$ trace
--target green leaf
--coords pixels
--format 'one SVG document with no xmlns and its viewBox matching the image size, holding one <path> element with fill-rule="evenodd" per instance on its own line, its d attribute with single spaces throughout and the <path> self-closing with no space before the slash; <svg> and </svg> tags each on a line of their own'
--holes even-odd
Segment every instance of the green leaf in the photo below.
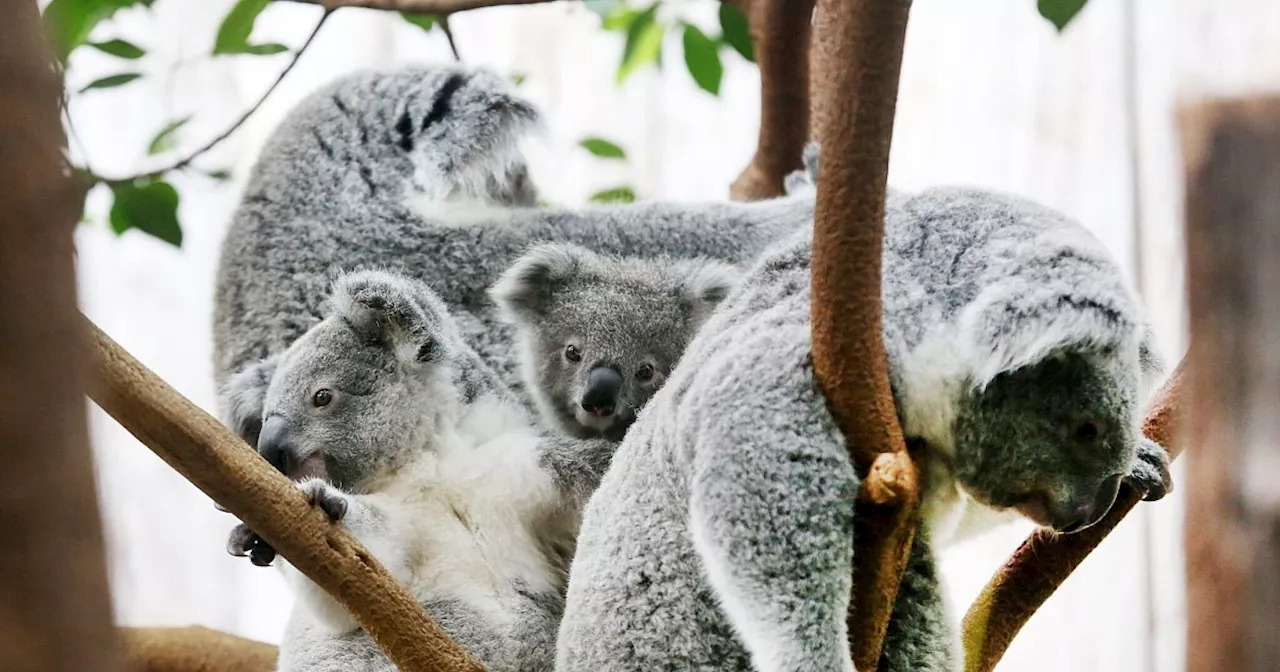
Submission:
<svg viewBox="0 0 1280 672">
<path fill-rule="evenodd" d="M 277 43 L 263 43 L 265 44 L 245 45 L 240 53 L 256 55 L 272 55 L 289 51 L 289 47 L 285 45 Z"/>
<path fill-rule="evenodd" d="M 1083 8 L 1087 4 L 1087 0 L 1038 0 L 1037 7 L 1041 16 L 1048 20 L 1061 32 Z"/>
<path fill-rule="evenodd" d="M 229 181 L 232 177 L 232 173 L 227 170 L 216 170 L 214 171 L 209 171 L 205 173 L 206 176 L 217 181 Z"/>
<path fill-rule="evenodd" d="M 622 3 L 618 3 L 612 8 L 610 12 L 602 17 L 602 29 L 609 31 L 627 31 L 641 14 L 641 12 L 631 8 Z"/>
<path fill-rule="evenodd" d="M 251 53 L 246 51 L 250 47 L 248 40 L 251 34 L 257 17 L 269 5 L 270 0 L 238 0 L 224 19 L 218 30 L 213 51 L 214 55 L 228 54 Z"/>
<path fill-rule="evenodd" d="M 513 73 L 509 75 L 510 79 L 513 83 L 517 87 L 522 85 L 527 79 L 527 75 L 523 73 Z"/>
<path fill-rule="evenodd" d="M 597 157 L 615 159 L 626 159 L 625 151 L 617 145 L 604 139 L 596 137 L 583 139 L 579 145 L 590 152 Z"/>
<path fill-rule="evenodd" d="M 637 69 L 649 63 L 658 63 L 660 59 L 662 42 L 665 30 L 663 26 L 656 21 L 657 2 L 635 17 L 628 29 L 621 63 L 617 72 L 617 83 L 621 83 Z"/>
<path fill-rule="evenodd" d="M 134 60 L 142 57 L 147 53 L 143 49 L 129 42 L 119 39 L 114 39 L 106 42 L 94 43 L 89 43 L 89 46 L 93 47 L 107 54 L 125 59 Z"/>
<path fill-rule="evenodd" d="M 136 229 L 178 247 L 182 245 L 183 236 L 177 216 L 179 195 L 171 185 L 162 181 L 153 181 L 140 184 L 130 183 L 118 183 L 112 185 L 114 200 L 109 217 L 112 230 L 119 235 L 131 229 Z"/>
<path fill-rule="evenodd" d="M 420 28 L 425 31 L 430 31 L 437 25 L 437 17 L 433 15 L 414 14 L 402 12 L 400 13 L 404 20 Z"/>
<path fill-rule="evenodd" d="M 124 73 L 97 79 L 79 90 L 80 93 L 91 90 L 96 89 L 114 88 L 128 83 L 138 79 L 142 76 L 140 73 Z"/>
<path fill-rule="evenodd" d="M 85 43 L 93 30 L 99 23 L 109 18 L 118 10 L 138 4 L 150 6 L 153 0 L 52 0 L 46 7 L 42 17 L 46 36 L 55 49 L 55 53 L 59 61 L 64 61 L 75 48 Z"/>
<path fill-rule="evenodd" d="M 700 87 L 714 95 L 718 95 L 723 73 L 723 68 L 719 54 L 718 44 L 695 26 L 685 23 L 683 39 L 685 62 L 689 72 Z"/>
<path fill-rule="evenodd" d="M 603 190 L 591 195 L 589 199 L 591 202 L 604 203 L 633 203 L 636 199 L 636 195 L 632 187 L 626 186 L 621 186 L 610 189 Z"/>
<path fill-rule="evenodd" d="M 728 2 L 721 2 L 719 9 L 719 17 L 722 34 L 722 41 L 730 46 L 748 61 L 755 62 L 754 44 L 750 34 L 748 19 L 743 11 L 738 7 Z"/>
<path fill-rule="evenodd" d="M 176 131 L 189 122 L 192 117 L 188 116 L 171 122 L 167 125 L 154 137 L 149 146 L 147 151 L 148 155 L 154 155 L 162 153 L 171 149 L 177 145 Z"/>
</svg>

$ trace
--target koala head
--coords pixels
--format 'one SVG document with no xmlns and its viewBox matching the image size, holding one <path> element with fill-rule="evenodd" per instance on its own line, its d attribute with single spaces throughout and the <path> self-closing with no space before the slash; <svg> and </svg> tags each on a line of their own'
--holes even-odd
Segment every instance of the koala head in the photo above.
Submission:
<svg viewBox="0 0 1280 672">
<path fill-rule="evenodd" d="M 447 309 L 423 283 L 382 272 L 366 271 L 342 275 L 336 280 L 322 320 L 281 353 L 255 363 L 234 375 L 223 390 L 223 420 L 274 466 L 293 480 L 319 476 L 341 487 L 357 492 L 420 450 L 430 450 L 442 424 L 458 414 L 465 404 L 498 384 L 462 342 Z"/>
<path fill-rule="evenodd" d="M 1107 300 L 1082 300 L 1078 293 L 1031 292 L 982 301 L 963 320 L 959 337 L 977 365 L 969 372 L 954 409 L 953 440 L 955 474 L 962 488 L 981 503 L 1000 509 L 1013 509 L 1042 526 L 1066 533 L 1088 528 L 1102 518 L 1115 502 L 1120 484 L 1134 473 L 1141 443 L 1140 416 L 1144 385 L 1159 372 L 1160 364 L 1144 327 L 1135 318 L 1137 307 L 1118 291 Z M 1167 480 L 1167 463 L 1157 466 Z"/>
<path fill-rule="evenodd" d="M 692 259 L 647 259 L 606 257 L 572 244 L 544 244 L 531 249 L 505 272 L 489 292 L 503 316 L 522 333 L 524 377 L 542 413 L 568 433 L 581 438 L 603 437 L 619 441 L 642 407 L 662 384 L 698 328 L 741 277 L 737 268 L 718 262 Z"/>
</svg>

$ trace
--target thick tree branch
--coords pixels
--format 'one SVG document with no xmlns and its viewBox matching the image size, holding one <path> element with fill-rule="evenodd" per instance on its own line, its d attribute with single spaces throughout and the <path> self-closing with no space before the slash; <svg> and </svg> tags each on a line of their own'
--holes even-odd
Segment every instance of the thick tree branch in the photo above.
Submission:
<svg viewBox="0 0 1280 672">
<path fill-rule="evenodd" d="M 803 148 L 809 137 L 809 56 L 814 0 L 737 0 L 733 2 L 747 14 L 761 81 L 761 118 L 756 152 L 748 165 L 731 186 L 730 195 L 734 200 L 755 200 L 782 195 L 785 176 L 800 167 Z"/>
<path fill-rule="evenodd" d="M 815 128 L 822 148 L 814 221 L 812 292 L 813 365 L 818 382 L 848 443 L 852 460 L 864 478 L 860 491 L 853 595 L 848 626 L 856 668 L 875 670 L 918 518 L 919 482 L 918 469 L 906 450 L 890 390 L 882 324 L 881 281 L 884 206 L 890 148 L 902 55 L 910 3 L 905 0 L 820 0 L 814 30 L 814 70 L 825 86 L 814 88 L 814 102 L 821 123 Z"/>
<path fill-rule="evenodd" d="M 342 526 L 331 524 L 323 513 L 310 506 L 297 488 L 222 424 L 186 399 L 84 318 L 78 325 L 92 333 L 90 350 L 94 358 L 90 394 L 94 401 L 183 476 L 254 530 L 289 562 L 343 604 L 399 669 L 408 671 L 483 672 L 482 668 L 442 631 L 417 602 Z M 98 669 L 91 665 L 79 669 Z"/>
<path fill-rule="evenodd" d="M 541 4 L 555 0 L 287 0 L 307 4 L 319 5 L 330 11 L 345 7 L 354 7 L 419 14 L 424 14 L 445 16 L 460 12 L 499 6 Z"/>
<path fill-rule="evenodd" d="M 1031 535 L 992 578 L 969 609 L 962 623 L 966 672 L 991 672 L 1020 630 L 1039 608 L 1082 562 L 1141 500 L 1143 494 L 1123 485 L 1114 506 L 1100 522 L 1078 533 L 1063 535 L 1041 530 Z M 1180 364 L 1153 403 L 1144 422 L 1143 431 L 1147 437 L 1168 449 L 1174 458 L 1180 453 L 1182 445 L 1178 440 L 1179 422 L 1184 412 L 1185 362 Z"/>
<path fill-rule="evenodd" d="M 187 627 L 137 628 L 120 628 L 127 652 L 126 661 L 133 672 L 273 672 L 277 669 L 278 649 L 273 645 L 232 635 L 203 627 Z"/>
<path fill-rule="evenodd" d="M 61 83 L 51 68 L 36 2 L 9 2 L 0 30 L 0 206 L 0 406 L 0 536 L 6 543 L 0 558 L 0 669 L 57 672 L 121 670 L 110 604 L 104 548 L 84 407 L 85 339 L 76 305 L 73 233 L 78 217 L 74 186 L 65 171 L 61 149 L 64 144 L 58 108 Z"/>
</svg>

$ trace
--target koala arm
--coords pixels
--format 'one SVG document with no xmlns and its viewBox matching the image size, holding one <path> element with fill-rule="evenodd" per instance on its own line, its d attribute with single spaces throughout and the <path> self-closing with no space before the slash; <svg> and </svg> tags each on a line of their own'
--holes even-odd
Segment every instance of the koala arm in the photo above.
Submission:
<svg viewBox="0 0 1280 672">
<path fill-rule="evenodd" d="M 921 529 L 914 539 L 884 640 L 882 660 L 877 672 L 960 672 L 963 668 L 962 644 L 949 616 L 951 612 L 945 596 L 927 532 Z"/>
<path fill-rule="evenodd" d="M 846 615 L 851 587 L 853 503 L 858 485 L 846 449 L 813 379 L 807 325 L 770 326 L 760 335 L 734 344 L 726 337 L 722 354 L 703 366 L 681 405 L 675 430 L 693 459 L 688 521 L 693 541 L 720 604 L 760 672 L 854 669 L 847 644 Z"/>
<path fill-rule="evenodd" d="M 571 508 L 580 509 L 598 486 L 619 444 L 606 439 L 580 439 L 558 433 L 548 433 L 541 438 L 539 444 L 539 465 L 550 474 L 554 483 Z"/>
</svg>

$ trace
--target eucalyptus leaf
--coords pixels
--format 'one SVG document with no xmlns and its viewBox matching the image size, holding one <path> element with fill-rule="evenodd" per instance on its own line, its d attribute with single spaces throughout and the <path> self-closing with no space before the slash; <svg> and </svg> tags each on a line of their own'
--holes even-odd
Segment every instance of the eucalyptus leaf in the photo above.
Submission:
<svg viewBox="0 0 1280 672">
<path fill-rule="evenodd" d="M 420 28 L 425 31 L 431 31 L 437 24 L 437 17 L 433 15 L 416 14 L 401 12 L 401 15 L 404 20 Z"/>
<path fill-rule="evenodd" d="M 124 59 L 135 60 L 145 56 L 146 52 L 141 48 L 129 42 L 119 39 L 115 39 L 104 42 L 94 43 L 89 43 L 90 46 L 104 53 Z"/>
<path fill-rule="evenodd" d="M 626 159 L 625 151 L 617 145 L 607 140 L 596 137 L 591 137 L 581 141 L 579 145 L 597 157 L 613 159 Z"/>
<path fill-rule="evenodd" d="M 666 29 L 656 21 L 657 2 L 635 17 L 628 29 L 621 63 L 617 72 L 617 82 L 620 84 L 637 69 L 647 64 L 660 62 L 662 41 Z"/>
<path fill-rule="evenodd" d="M 131 183 L 119 183 L 111 185 L 114 199 L 109 216 L 111 228 L 118 236 L 131 229 L 136 229 L 177 247 L 181 247 L 183 239 L 182 231 L 177 216 L 179 196 L 173 186 L 163 181 L 152 181 L 139 184 Z"/>
<path fill-rule="evenodd" d="M 1087 3 L 1087 0 L 1038 0 L 1037 7 L 1041 16 L 1050 21 L 1060 33 L 1074 19 Z"/>
<path fill-rule="evenodd" d="M 748 18 L 740 8 L 728 2 L 720 2 L 719 17 L 723 42 L 730 46 L 748 61 L 755 62 L 754 44 L 750 34 Z"/>
<path fill-rule="evenodd" d="M 118 10 L 140 4 L 150 7 L 153 0 L 52 0 L 45 8 L 42 17 L 45 33 L 53 47 L 59 61 L 65 61 L 73 50 L 86 42 L 93 29 L 101 22 L 109 18 Z"/>
<path fill-rule="evenodd" d="M 101 78 L 94 81 L 80 89 L 80 93 L 96 89 L 102 89 L 118 87 L 138 79 L 142 76 L 140 73 L 122 73 L 115 75 Z"/>
<path fill-rule="evenodd" d="M 636 195 L 633 188 L 626 186 L 617 187 L 600 191 L 590 196 L 589 201 L 599 203 L 633 203 L 636 199 Z"/>
<path fill-rule="evenodd" d="M 147 151 L 148 155 L 155 155 L 168 151 L 176 146 L 177 142 L 176 132 L 193 117 L 188 116 L 169 123 L 155 136 L 149 145 Z"/>
<path fill-rule="evenodd" d="M 217 32 L 213 54 L 218 55 L 229 54 L 252 53 L 246 51 L 250 46 L 248 42 L 257 18 L 271 0 L 238 0 L 223 20 Z"/>
<path fill-rule="evenodd" d="M 685 62 L 690 74 L 699 86 L 713 95 L 718 95 L 723 74 L 723 68 L 719 54 L 718 44 L 695 26 L 687 24 L 684 26 L 683 41 Z"/>
</svg>

